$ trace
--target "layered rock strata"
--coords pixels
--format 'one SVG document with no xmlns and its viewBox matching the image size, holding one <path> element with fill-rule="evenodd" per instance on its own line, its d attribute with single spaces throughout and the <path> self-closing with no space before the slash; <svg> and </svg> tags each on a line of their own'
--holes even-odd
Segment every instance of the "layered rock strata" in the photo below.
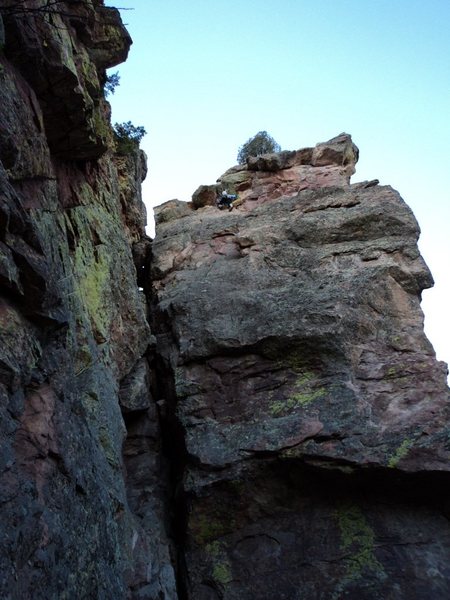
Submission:
<svg viewBox="0 0 450 600">
<path fill-rule="evenodd" d="M 198 600 L 387 598 L 444 599 L 450 595 L 449 458 L 449 399 L 445 365 L 436 361 L 432 347 L 424 335 L 420 296 L 433 280 L 416 247 L 420 229 L 412 213 L 396 191 L 375 181 L 349 184 L 358 153 L 349 136 L 343 134 L 316 148 L 260 157 L 227 172 L 215 185 L 199 187 L 190 205 L 171 200 L 157 209 L 152 269 L 157 347 L 167 378 L 164 394 L 170 406 L 174 435 L 180 435 L 185 456 L 179 466 L 181 505 L 185 510 L 183 555 L 186 567 L 186 597 Z M 234 187 L 244 202 L 232 212 L 218 210 L 213 204 L 217 190 Z"/>
<path fill-rule="evenodd" d="M 104 7 L 101 1 L 47 3 L 40 0 L 20 2 L 1 1 L 0 56 L 0 372 L 1 418 L 0 486 L 1 508 L 0 566 L 0 597 L 10 599 L 116 598 L 176 598 L 174 574 L 165 523 L 167 518 L 167 470 L 161 458 L 161 437 L 151 385 L 154 378 L 151 364 L 154 341 L 146 318 L 147 304 L 137 281 L 145 273 L 149 244 L 144 231 L 146 216 L 140 196 L 140 183 L 145 174 L 145 156 L 137 149 L 124 157 L 115 154 L 108 104 L 104 98 L 105 69 L 125 60 L 131 41 L 116 10 Z"/>
</svg>

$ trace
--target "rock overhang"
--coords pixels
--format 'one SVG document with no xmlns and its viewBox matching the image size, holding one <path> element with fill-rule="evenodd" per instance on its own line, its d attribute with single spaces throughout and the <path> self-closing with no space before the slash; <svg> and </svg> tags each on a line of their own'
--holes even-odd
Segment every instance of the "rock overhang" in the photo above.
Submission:
<svg viewBox="0 0 450 600">
<path fill-rule="evenodd" d="M 165 367 L 171 409 L 183 442 L 183 489 L 187 502 L 185 558 L 189 578 L 188 597 L 239 599 L 295 597 L 299 589 L 304 597 L 388 597 L 394 585 L 402 597 L 411 597 L 425 580 L 428 594 L 439 599 L 449 580 L 429 578 L 429 559 L 444 573 L 443 558 L 448 553 L 450 533 L 441 508 L 447 501 L 449 481 L 449 391 L 446 383 L 447 365 L 437 362 L 431 344 L 424 336 L 420 292 L 434 283 L 418 249 L 419 226 L 412 212 L 395 190 L 375 180 L 349 184 L 359 152 L 346 134 L 312 148 L 257 157 L 228 170 L 214 185 L 200 186 L 189 204 L 173 200 L 156 209 L 156 236 L 153 243 L 152 280 L 155 322 L 161 324 L 155 345 Z M 216 195 L 225 189 L 237 193 L 242 203 L 230 212 L 216 208 Z M 432 529 L 440 548 L 413 551 L 415 536 L 424 539 Z M 398 555 L 398 539 L 405 551 Z"/>
<path fill-rule="evenodd" d="M 442 416 L 446 410 L 445 366 L 435 361 L 433 350 L 423 333 L 423 317 L 420 309 L 420 291 L 433 285 L 432 277 L 417 248 L 419 227 L 409 207 L 390 186 L 379 186 L 377 181 L 349 184 L 349 173 L 354 171 L 358 150 L 346 133 L 314 148 L 256 158 L 258 171 L 249 171 L 248 166 L 234 167 L 219 179 L 219 189 L 228 178 L 242 186 L 242 173 L 264 175 L 264 186 L 260 179 L 251 179 L 254 186 L 237 192 L 244 201 L 233 212 L 221 211 L 200 199 L 189 204 L 174 200 L 157 209 L 157 233 L 153 244 L 153 285 L 159 301 L 158 308 L 171 323 L 177 359 L 189 371 L 192 365 L 222 357 L 225 362 L 258 355 L 263 362 L 269 359 L 268 348 L 278 348 L 273 371 L 285 352 L 297 354 L 302 368 L 314 383 L 307 383 L 303 392 L 286 391 L 287 404 L 275 399 L 263 409 L 262 423 L 277 422 L 282 417 L 301 419 L 310 399 L 314 419 L 319 419 L 330 434 L 350 438 L 349 431 L 365 429 L 368 436 L 394 439 L 403 426 L 409 431 L 418 427 L 428 413 L 430 402 Z M 427 400 L 408 415 L 407 389 L 394 389 L 400 377 L 389 378 L 390 370 L 402 371 L 405 384 L 416 385 Z M 315 171 L 312 185 L 302 190 L 302 177 L 291 179 L 288 192 L 279 184 L 278 173 L 305 167 Z M 378 361 L 381 384 L 361 374 Z M 386 465 L 386 451 L 366 454 L 364 460 Z M 348 417 L 336 419 L 332 387 L 343 402 L 341 414 Z M 339 175 L 339 184 L 323 185 L 323 170 Z M 393 416 L 391 425 L 380 410 L 390 393 L 395 400 L 385 409 Z M 379 433 L 369 434 L 363 420 L 372 411 L 378 415 L 369 427 Z M 336 445 L 330 456 L 343 459 L 347 453 Z M 320 455 L 325 446 L 309 441 L 310 450 Z M 211 195 L 217 186 L 200 187 L 200 196 Z M 189 415 L 191 404 L 185 400 L 179 410 Z M 360 416 L 357 419 L 349 407 L 359 405 Z M 433 381 L 422 382 L 423 367 Z M 443 447 L 438 462 L 446 470 Z M 232 410 L 233 401 L 222 399 Z M 273 164 L 283 165 L 276 171 Z"/>
</svg>

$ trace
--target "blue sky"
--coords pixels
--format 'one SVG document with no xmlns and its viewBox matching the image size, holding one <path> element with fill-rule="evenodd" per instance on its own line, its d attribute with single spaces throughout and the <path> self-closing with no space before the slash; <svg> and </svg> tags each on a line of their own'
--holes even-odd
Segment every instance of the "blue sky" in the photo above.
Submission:
<svg viewBox="0 0 450 600">
<path fill-rule="evenodd" d="M 188 200 L 199 185 L 211 183 L 236 161 L 238 147 L 259 130 L 267 130 L 285 150 L 314 145 L 346 130 L 361 150 L 354 181 L 376 178 L 398 190 L 414 212 L 423 230 L 419 246 L 435 278 L 436 288 L 423 294 L 426 330 L 440 359 L 450 362 L 449 276 L 450 234 L 450 0 L 252 0 L 121 0 L 105 3 L 131 9 L 121 13 L 134 42 L 127 62 L 110 71 L 120 73 L 121 85 L 110 98 L 113 109 L 113 121 L 129 121 L 145 127 L 148 133 L 141 144 L 149 159 L 149 174 L 143 188 L 151 223 L 151 207 L 173 198 Z"/>
</svg>

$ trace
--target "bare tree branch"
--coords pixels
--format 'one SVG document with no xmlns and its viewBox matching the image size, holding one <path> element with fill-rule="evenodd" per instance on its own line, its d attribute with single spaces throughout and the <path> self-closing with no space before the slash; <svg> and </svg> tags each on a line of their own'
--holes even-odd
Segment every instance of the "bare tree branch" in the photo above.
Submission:
<svg viewBox="0 0 450 600">
<path fill-rule="evenodd" d="M 17 0 L 14 2 L 5 6 L 0 6 L 0 12 L 6 16 L 13 15 L 36 14 L 45 14 L 56 13 L 63 16 L 74 17 L 72 13 L 61 10 L 55 10 L 55 7 L 66 2 L 66 0 L 46 0 L 46 4 L 38 7 L 28 7 L 24 5 L 25 0 Z M 121 10 L 134 10 L 134 8 L 112 7 Z M 89 6 L 89 4 L 83 0 L 78 0 L 77 3 Z"/>
</svg>

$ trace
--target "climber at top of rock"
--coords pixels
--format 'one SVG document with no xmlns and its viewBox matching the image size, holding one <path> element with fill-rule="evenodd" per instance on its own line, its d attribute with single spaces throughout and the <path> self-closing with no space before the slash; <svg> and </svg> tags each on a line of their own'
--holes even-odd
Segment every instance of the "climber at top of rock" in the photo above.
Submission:
<svg viewBox="0 0 450 600">
<path fill-rule="evenodd" d="M 234 204 L 238 197 L 237 194 L 228 194 L 227 190 L 223 190 L 217 198 L 217 204 L 218 208 L 222 210 L 227 207 L 230 212 L 233 208 Z"/>
</svg>

